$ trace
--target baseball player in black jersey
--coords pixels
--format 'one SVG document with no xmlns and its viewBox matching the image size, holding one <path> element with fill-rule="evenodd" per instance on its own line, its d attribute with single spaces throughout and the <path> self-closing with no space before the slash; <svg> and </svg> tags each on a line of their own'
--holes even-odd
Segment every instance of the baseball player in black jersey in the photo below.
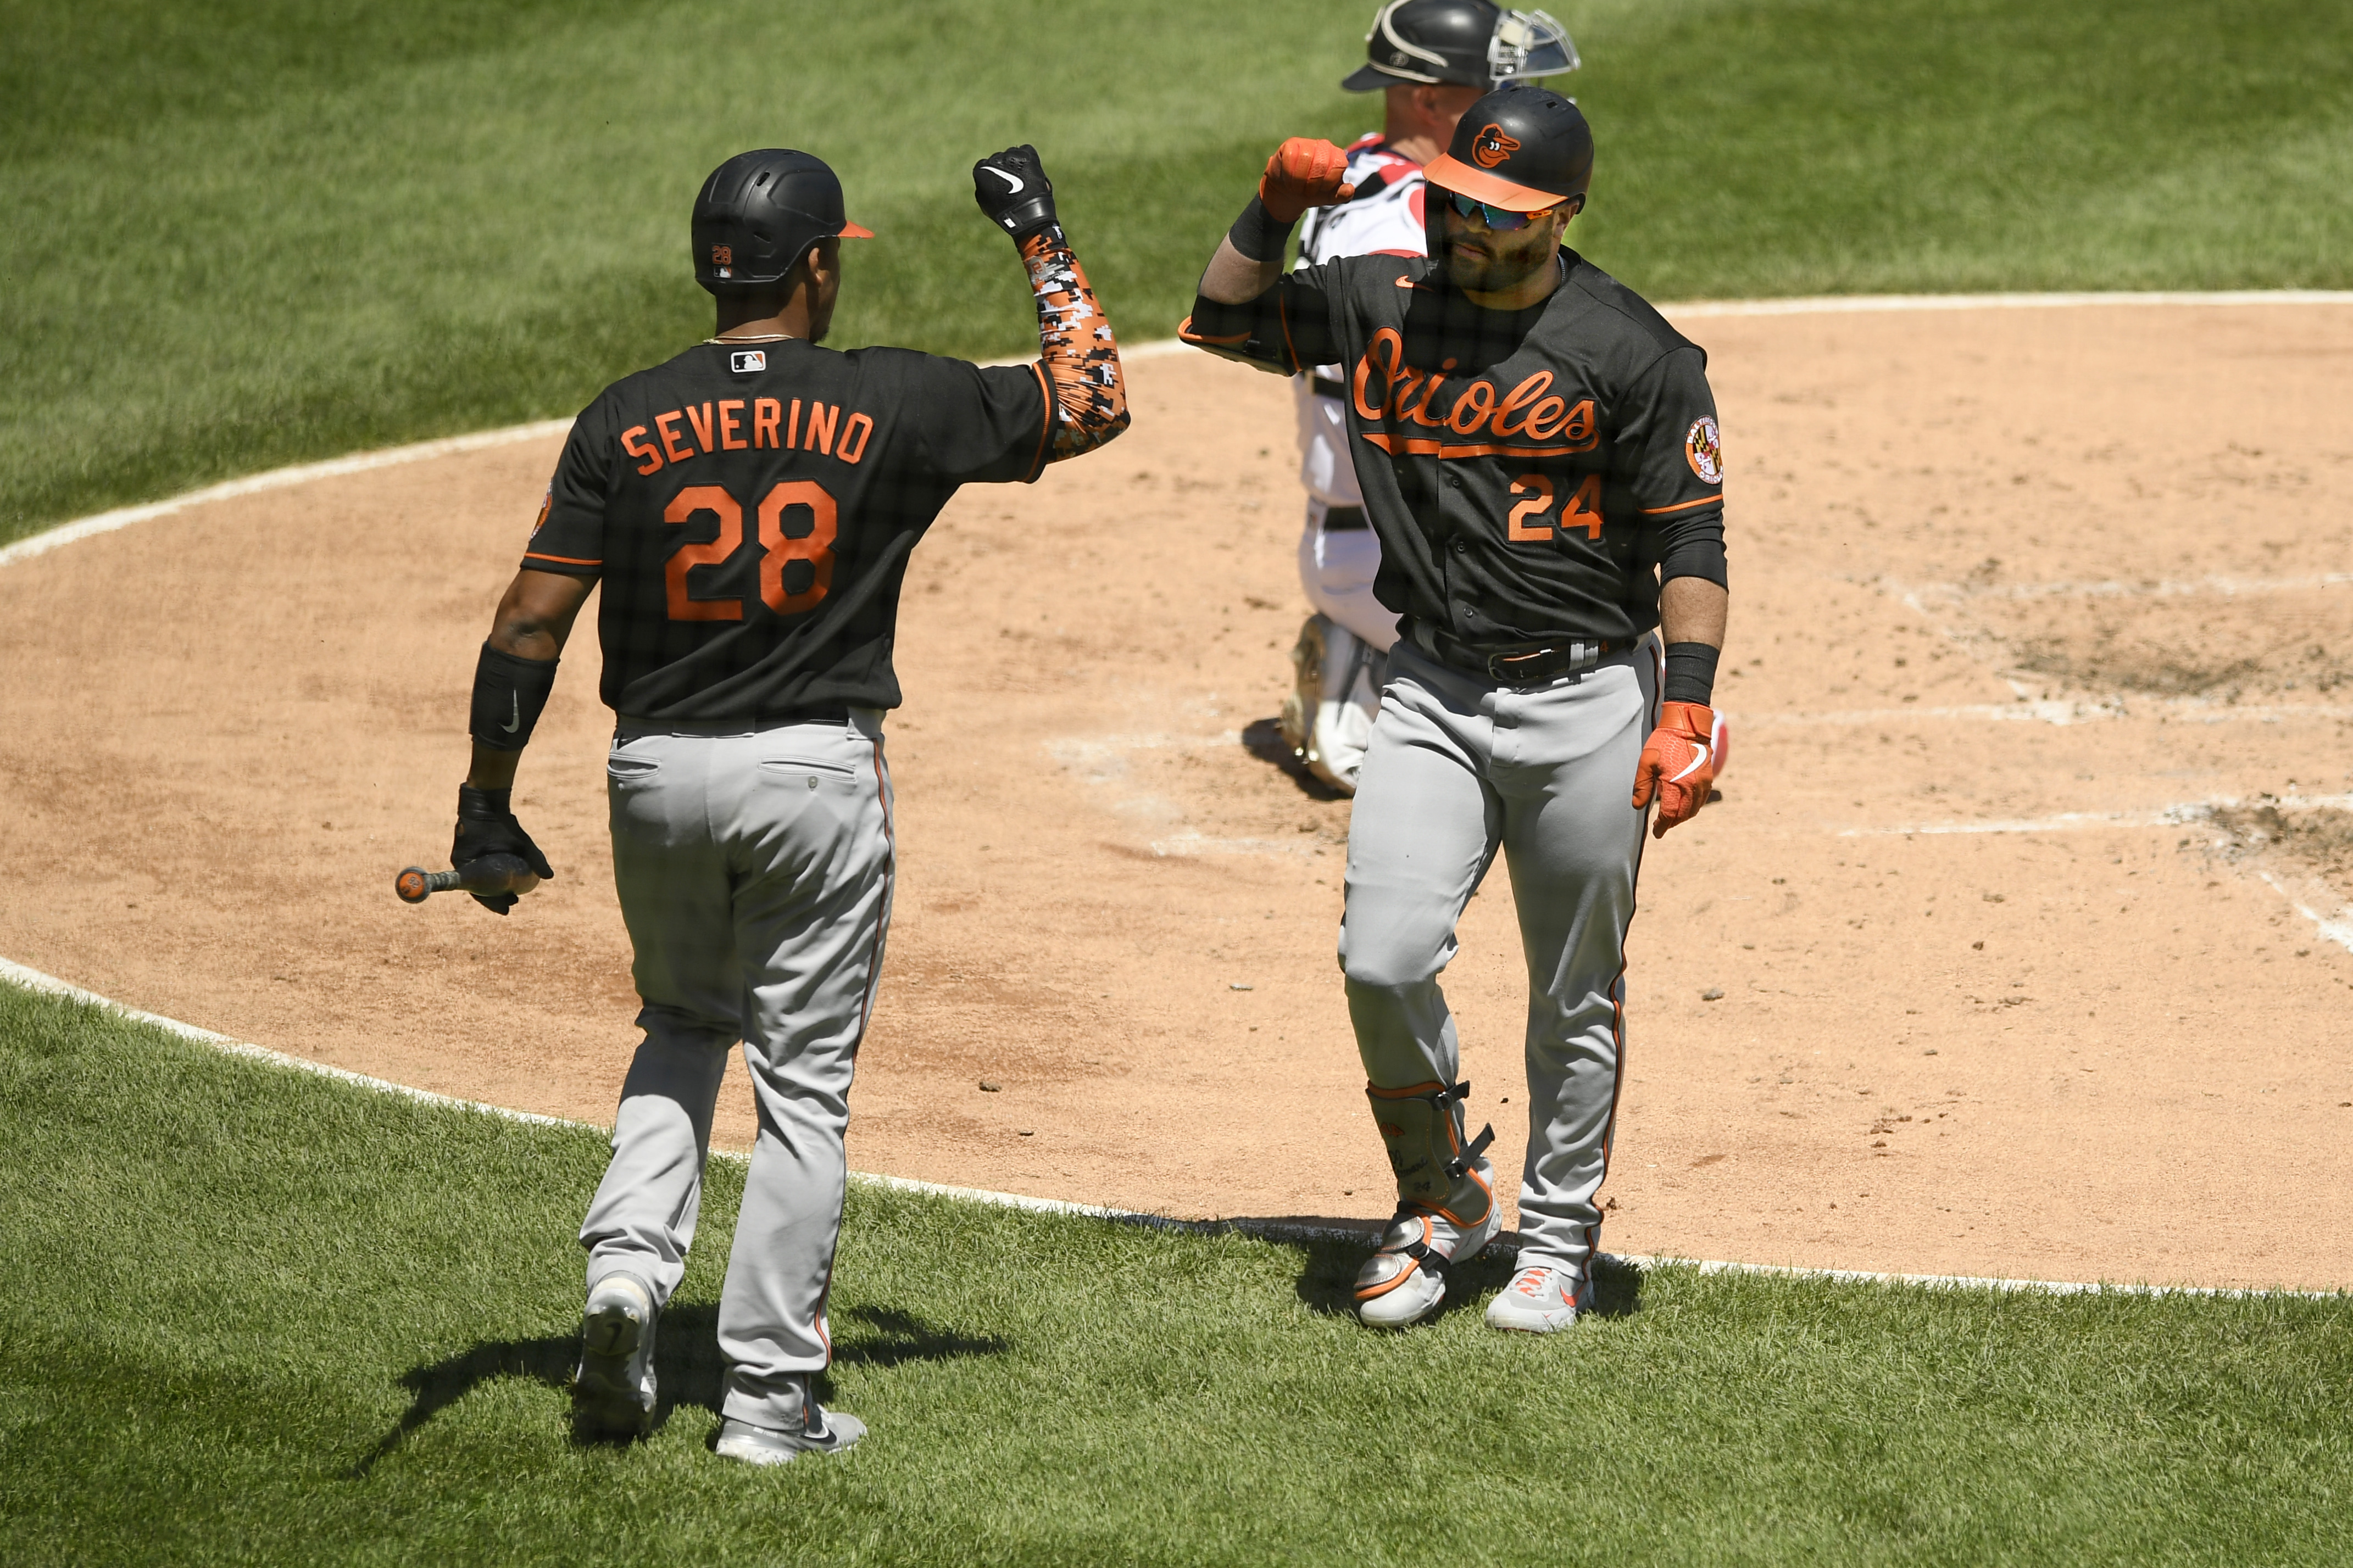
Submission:
<svg viewBox="0 0 2353 1568">
<path fill-rule="evenodd" d="M 1540 87 L 1493 91 L 1464 112 L 1446 153 L 1428 165 L 1429 258 L 1350 257 L 1282 276 L 1283 237 L 1305 208 L 1347 198 L 1343 153 L 1326 142 L 1286 142 L 1204 276 L 1185 339 L 1283 374 L 1334 363 L 1345 368 L 1352 454 L 1383 557 L 1376 594 L 1403 617 L 1354 805 L 1339 956 L 1373 1110 L 1398 1184 L 1394 1221 L 1356 1284 L 1360 1316 L 1394 1327 L 1425 1318 L 1444 1300 L 1446 1265 L 1475 1255 L 1499 1228 L 1484 1132 L 1468 1137 L 1455 1030 L 1438 984 L 1461 910 L 1500 848 L 1511 875 L 1531 984 L 1525 1036 L 1530 1136 L 1520 1193 L 1521 1268 L 1486 1312 L 1492 1326 L 1546 1332 L 1569 1324 L 1587 1298 L 1623 1051 L 1623 948 L 1650 805 L 1658 835 L 1701 809 L 1712 777 L 1710 693 L 1727 616 L 1720 445 L 1703 355 L 1641 299 L 1560 243 L 1588 187 L 1594 142 L 1576 106 Z"/>
<path fill-rule="evenodd" d="M 1038 155 L 1025 145 L 975 165 L 976 200 L 1019 247 L 1037 301 L 1042 353 L 1032 365 L 997 369 L 890 348 L 820 349 L 840 286 L 840 239 L 859 237 L 832 170 L 808 153 L 769 149 L 730 158 L 702 186 L 691 219 L 695 277 L 718 300 L 714 337 L 605 390 L 575 421 L 522 562 L 481 652 L 473 696 L 471 773 L 460 795 L 453 865 L 503 852 L 553 874 L 510 810 L 509 790 L 575 613 L 601 582 L 602 697 L 618 717 L 607 770 L 616 883 L 632 942 L 643 1039 L 623 1087 L 609 1166 L 582 1227 L 589 1287 L 573 1412 L 584 1436 L 637 1436 L 653 1422 L 655 1327 L 692 1241 L 715 1093 L 739 1038 L 756 1097 L 758 1133 L 722 1299 L 717 1337 L 729 1364 L 718 1452 L 760 1464 L 849 1445 L 864 1427 L 813 1398 L 810 1378 L 830 1362 L 825 1310 L 844 1195 L 847 1096 L 879 975 L 892 894 L 892 796 L 881 745 L 882 713 L 902 700 L 890 656 L 908 554 L 960 484 L 1033 481 L 1047 464 L 1093 450 L 1128 424 L 1116 342 L 1062 232 Z M 505 913 L 512 892 L 481 900 Z"/>
</svg>

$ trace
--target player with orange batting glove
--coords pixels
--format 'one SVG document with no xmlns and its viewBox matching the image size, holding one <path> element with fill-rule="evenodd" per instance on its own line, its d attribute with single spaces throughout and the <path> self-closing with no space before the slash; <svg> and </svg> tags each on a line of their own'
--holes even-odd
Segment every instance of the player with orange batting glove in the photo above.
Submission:
<svg viewBox="0 0 2353 1568">
<path fill-rule="evenodd" d="M 1498 1233 L 1503 1205 L 1486 1153 L 1493 1130 L 1470 1135 L 1456 1028 L 1437 978 L 1456 952 L 1456 922 L 1499 852 L 1508 866 L 1530 983 L 1525 1039 L 1528 1140 L 1519 1187 L 1520 1267 L 1485 1311 L 1491 1327 L 1543 1333 L 1569 1326 L 1588 1300 L 1625 1041 L 1625 941 L 1651 808 L 1660 835 L 1703 807 L 1722 752 L 1710 703 L 1728 611 L 1721 447 L 1704 354 L 1638 296 L 1565 245 L 1593 173 L 1594 137 L 1576 105 L 1543 88 L 1518 85 L 1491 92 L 1464 110 L 1445 154 L 1428 163 L 1428 255 L 1349 255 L 1283 273 L 1283 241 L 1293 215 L 1342 195 L 1337 148 L 1287 142 L 1204 274 L 1185 340 L 1282 374 L 1338 366 L 1348 450 L 1382 560 L 1375 594 L 1400 617 L 1352 810 L 1339 958 L 1373 1117 L 1397 1179 L 1397 1209 L 1354 1289 L 1364 1322 L 1402 1328 L 1438 1310 L 1453 1265 L 1474 1257 Z"/>
</svg>

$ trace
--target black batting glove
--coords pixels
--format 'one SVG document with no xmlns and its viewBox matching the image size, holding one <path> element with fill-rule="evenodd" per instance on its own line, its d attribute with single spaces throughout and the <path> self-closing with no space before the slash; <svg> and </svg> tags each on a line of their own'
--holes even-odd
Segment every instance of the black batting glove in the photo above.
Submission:
<svg viewBox="0 0 2353 1568">
<path fill-rule="evenodd" d="M 997 227 L 1017 242 L 1058 223 L 1051 188 L 1035 148 L 1025 143 L 979 160 L 974 166 L 976 203 Z"/>
<path fill-rule="evenodd" d="M 511 790 L 482 790 L 461 784 L 451 858 L 452 868 L 461 868 L 490 854 L 504 853 L 521 858 L 542 879 L 553 879 L 553 868 L 511 811 Z M 505 915 L 519 901 L 516 893 L 472 895 L 477 902 L 495 913 Z"/>
</svg>

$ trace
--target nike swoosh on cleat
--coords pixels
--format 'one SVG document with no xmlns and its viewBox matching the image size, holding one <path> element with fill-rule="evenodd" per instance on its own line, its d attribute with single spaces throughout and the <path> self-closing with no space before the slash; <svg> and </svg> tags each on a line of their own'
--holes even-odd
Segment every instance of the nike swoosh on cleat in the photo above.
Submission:
<svg viewBox="0 0 2353 1568">
<path fill-rule="evenodd" d="M 1020 178 L 1007 171 L 992 165 L 983 165 L 987 172 L 996 175 L 1007 183 L 1009 194 L 1018 194 L 1025 188 L 1024 183 Z"/>
<path fill-rule="evenodd" d="M 502 732 L 512 733 L 518 730 L 520 721 L 519 706 L 519 695 L 511 692 L 511 710 L 512 716 L 510 722 L 501 727 Z"/>
</svg>

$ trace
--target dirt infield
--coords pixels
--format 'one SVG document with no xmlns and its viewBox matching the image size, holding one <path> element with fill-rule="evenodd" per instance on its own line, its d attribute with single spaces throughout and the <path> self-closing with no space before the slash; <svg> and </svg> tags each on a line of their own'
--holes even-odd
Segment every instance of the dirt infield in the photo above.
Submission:
<svg viewBox="0 0 2353 1568">
<path fill-rule="evenodd" d="M 1712 353 L 1731 475 L 1735 622 L 1719 696 L 1736 736 L 1724 800 L 1648 857 L 1630 972 L 1631 1039 L 1605 1246 L 1829 1267 L 2215 1284 L 2353 1286 L 2353 437 L 2345 416 L 2353 307 L 1946 310 L 1685 320 Z M 915 556 L 899 647 L 908 700 L 889 731 L 900 805 L 898 918 L 850 1133 L 858 1168 L 1186 1215 L 1377 1216 L 1388 1206 L 1332 957 L 1347 812 L 1277 765 L 1271 732 L 1302 607 L 1288 387 L 1230 364 L 1171 355 L 1133 364 L 1134 431 L 1032 488 L 966 490 Z M 606 1121 L 634 1041 L 628 953 L 608 878 L 592 649 L 576 648 L 521 776 L 517 805 L 561 875 L 507 921 L 459 901 L 398 905 L 391 872 L 444 856 L 473 653 L 535 509 L 556 444 L 538 439 L 207 504 L 0 569 L 0 953 L 137 1005 L 270 1047 L 442 1092 Z M 1507 1172 L 1525 1138 L 1516 1049 L 1524 993 L 1504 878 L 1474 900 L 1451 973 L 1477 1117 L 1493 1117 Z M 727 1094 L 720 1138 L 748 1141 L 749 1104 Z"/>
</svg>

